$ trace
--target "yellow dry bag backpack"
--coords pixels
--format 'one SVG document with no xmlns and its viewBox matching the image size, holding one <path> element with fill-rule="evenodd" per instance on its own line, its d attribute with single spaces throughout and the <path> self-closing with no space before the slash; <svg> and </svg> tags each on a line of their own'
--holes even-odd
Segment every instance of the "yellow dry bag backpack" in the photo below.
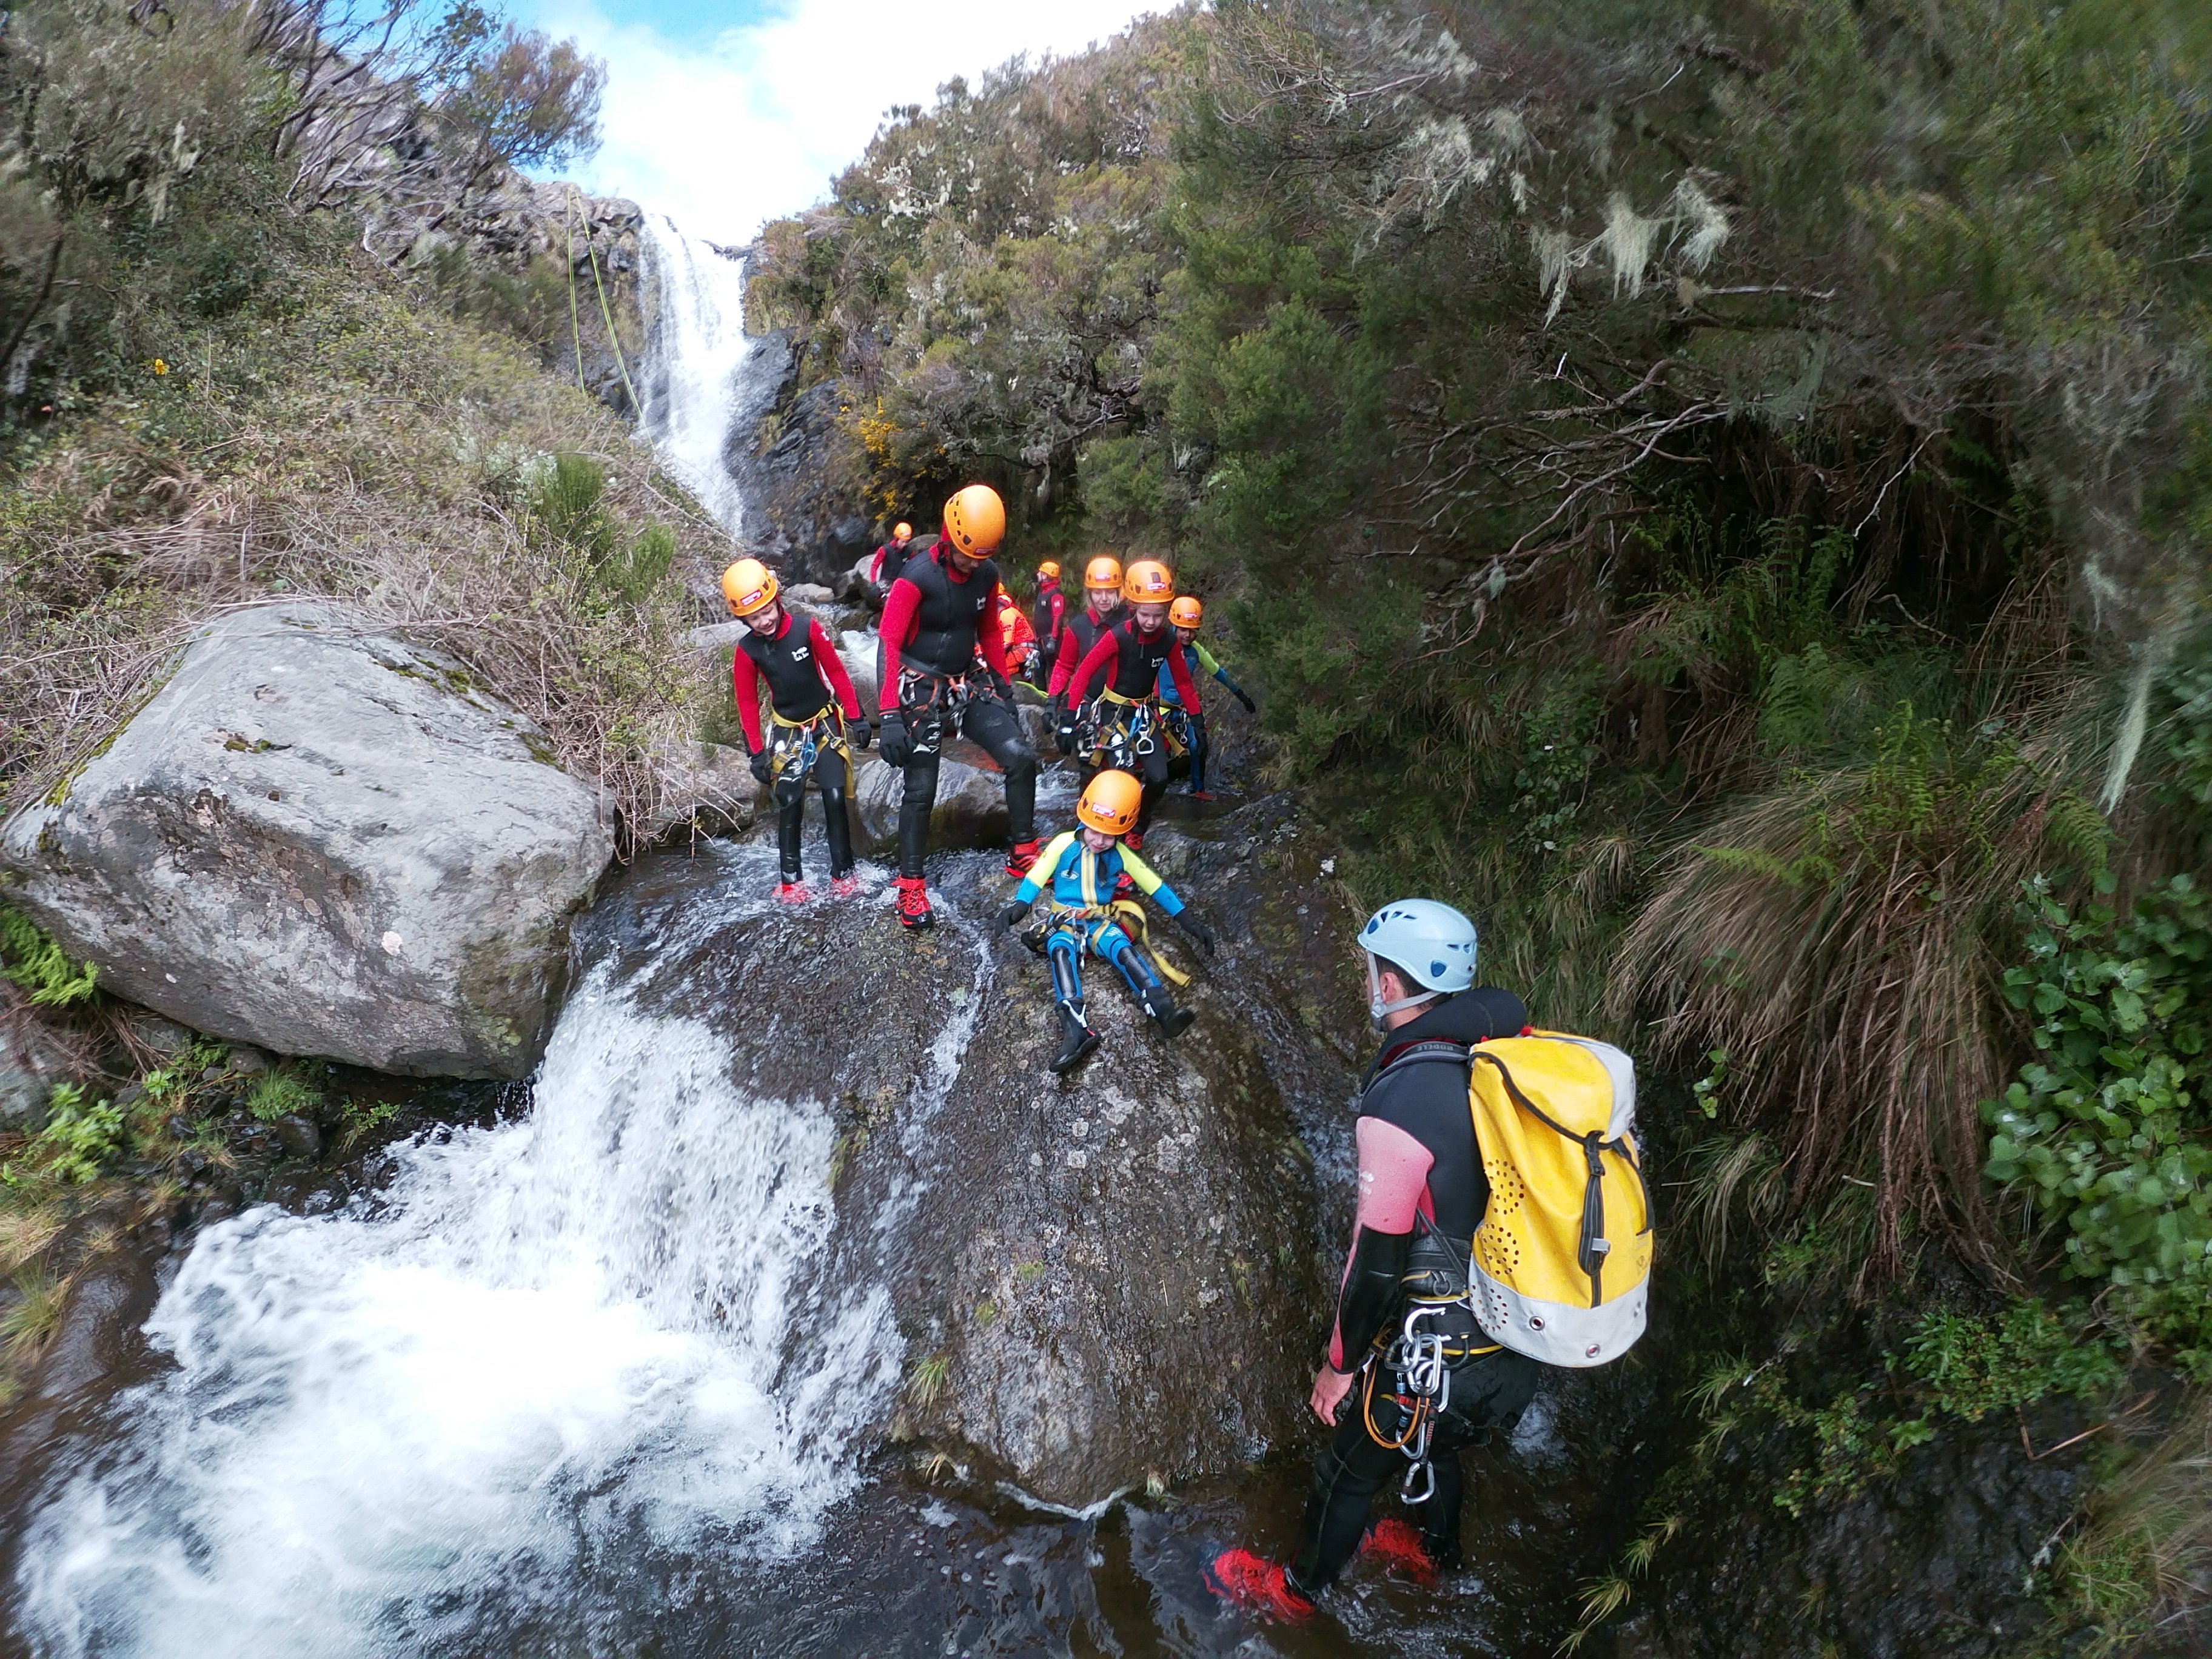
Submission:
<svg viewBox="0 0 2212 1659">
<path fill-rule="evenodd" d="M 1487 1211 L 1473 1239 L 1470 1285 L 1476 1319 L 1492 1340 L 1541 1361 L 1565 1367 L 1597 1366 L 1626 1351 L 1645 1328 L 1648 1282 L 1654 1244 L 1649 1196 L 1641 1175 L 1634 1135 L 1634 1065 L 1627 1054 L 1602 1042 L 1541 1031 L 1479 1043 L 1471 1049 L 1469 1093 L 1477 1144 L 1492 1189 Z"/>
</svg>

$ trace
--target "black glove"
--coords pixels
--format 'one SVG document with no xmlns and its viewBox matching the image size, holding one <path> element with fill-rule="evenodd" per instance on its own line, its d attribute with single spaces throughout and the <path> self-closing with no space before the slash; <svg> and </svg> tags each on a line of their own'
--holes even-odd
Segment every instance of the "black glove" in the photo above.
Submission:
<svg viewBox="0 0 2212 1659">
<path fill-rule="evenodd" d="M 910 756 L 910 744 L 902 716 L 897 710 L 884 713 L 881 718 L 880 751 L 883 758 L 893 767 L 902 768 Z"/>
<path fill-rule="evenodd" d="M 1231 688 L 1232 693 L 1249 714 L 1256 714 L 1256 704 L 1252 696 L 1240 688 Z"/>
<path fill-rule="evenodd" d="M 1030 902 L 1017 899 L 1004 906 L 998 914 L 998 921 L 1002 927 L 1011 928 L 1018 925 L 1027 915 L 1030 908 Z"/>
<path fill-rule="evenodd" d="M 867 750 L 873 739 L 872 727 L 865 717 L 848 719 L 844 724 L 848 741 L 853 748 L 859 750 Z"/>
<path fill-rule="evenodd" d="M 1073 713 L 1063 709 L 1060 715 L 1055 733 L 1055 742 L 1060 753 L 1064 756 L 1072 756 L 1075 752 L 1077 721 Z"/>
<path fill-rule="evenodd" d="M 1211 957 L 1216 951 L 1216 938 L 1211 927 L 1187 908 L 1176 915 L 1175 921 L 1182 932 L 1196 944 L 1205 956 Z"/>
<path fill-rule="evenodd" d="M 763 750 L 750 755 L 749 764 L 751 774 L 760 784 L 766 785 L 771 783 L 773 775 L 771 756 L 768 750 Z"/>
</svg>

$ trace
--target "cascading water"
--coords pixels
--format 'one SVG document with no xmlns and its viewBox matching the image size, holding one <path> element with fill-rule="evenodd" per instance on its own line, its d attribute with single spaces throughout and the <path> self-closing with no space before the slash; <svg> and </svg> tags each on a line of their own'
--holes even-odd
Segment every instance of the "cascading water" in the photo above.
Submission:
<svg viewBox="0 0 2212 1659">
<path fill-rule="evenodd" d="M 831 1122 L 817 1104 L 756 1098 L 726 1039 L 696 1021 L 662 1016 L 602 967 L 574 995 L 555 1032 L 527 1118 L 408 1146 L 381 1194 L 332 1216 L 256 1209 L 204 1232 L 147 1326 L 176 1369 L 122 1402 L 122 1432 L 61 1484 L 27 1530 L 16 1588 L 19 1613 L 40 1653 L 205 1659 L 205 1656 L 385 1656 L 523 1651 L 520 1632 L 562 1651 L 594 1651 L 592 1635 L 635 1617 L 641 1565 L 712 1557 L 718 1565 L 782 1559 L 811 1541 L 824 1510 L 858 1480 L 849 1450 L 896 1378 L 901 1346 L 879 1287 L 809 1302 L 802 1281 L 830 1231 Z M 768 884 L 763 849 L 731 852 L 725 902 L 697 926 L 725 924 Z M 802 1369 L 789 1340 L 804 1305 L 809 1339 Z"/>
<path fill-rule="evenodd" d="M 743 533 L 744 509 L 739 473 L 746 428 L 774 395 L 781 367 L 775 354 L 745 332 L 742 316 L 745 264 L 705 240 L 685 234 L 662 215 L 647 215 L 645 224 L 647 261 L 654 299 L 653 336 L 645 370 L 641 432 L 668 468 L 734 537 Z"/>
</svg>

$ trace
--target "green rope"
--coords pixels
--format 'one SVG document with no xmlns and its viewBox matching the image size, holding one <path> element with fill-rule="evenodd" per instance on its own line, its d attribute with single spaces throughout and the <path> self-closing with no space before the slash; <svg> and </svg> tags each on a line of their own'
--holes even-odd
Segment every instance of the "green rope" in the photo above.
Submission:
<svg viewBox="0 0 2212 1659">
<path fill-rule="evenodd" d="M 634 413 L 641 414 L 642 405 L 627 370 L 626 362 L 616 333 L 611 309 L 592 242 L 586 221 L 586 252 L 611 346 L 616 356 L 619 374 L 630 398 Z M 576 193 L 573 185 L 570 188 L 571 204 L 574 206 Z M 574 285 L 572 240 L 571 264 L 572 303 Z"/>
</svg>

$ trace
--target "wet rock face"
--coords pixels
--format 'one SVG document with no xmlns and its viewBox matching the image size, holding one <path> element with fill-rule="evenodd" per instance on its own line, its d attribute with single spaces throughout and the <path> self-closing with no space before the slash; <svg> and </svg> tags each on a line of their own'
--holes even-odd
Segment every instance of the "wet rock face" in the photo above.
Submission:
<svg viewBox="0 0 2212 1659">
<path fill-rule="evenodd" d="M 1352 920 L 1310 876 L 1239 852 L 1270 833 L 1255 807 L 1250 833 L 1218 843 L 1160 833 L 1146 850 L 1219 927 L 1223 951 L 1186 994 L 1200 1018 L 1178 1043 L 1164 1042 L 1103 964 L 1087 965 L 1091 1016 L 1104 1048 L 1066 1081 L 1045 1070 L 1058 1038 L 1045 963 L 987 920 L 1012 887 L 988 854 L 935 855 L 930 868 L 942 921 L 932 933 L 901 935 L 884 888 L 858 901 L 742 919 L 679 958 L 658 953 L 672 908 L 697 902 L 705 860 L 649 860 L 624 877 L 586 925 L 586 951 L 613 944 L 646 999 L 731 1030 L 735 1066 L 766 1095 L 822 1101 L 838 1121 L 837 1231 L 824 1286 L 878 1281 L 893 1296 L 908 1357 L 893 1431 L 933 1442 L 1042 1502 L 1077 1510 L 1134 1486 L 1239 1467 L 1271 1445 L 1304 1440 L 1297 1421 L 1328 1310 L 1311 1141 L 1331 1117 L 1348 1140 L 1349 1039 L 1332 1016 L 1355 1006 L 1341 952 Z M 1318 967 L 1323 982 L 1285 998 L 1278 977 Z M 1188 969 L 1195 955 L 1163 920 L 1164 955 Z"/>
<path fill-rule="evenodd" d="M 610 817 L 596 793 L 557 769 L 530 723 L 473 686 L 459 665 L 337 611 L 287 605 L 237 613 L 203 630 L 171 681 L 55 801 L 28 807 L 5 828 L 4 861 L 20 880 L 11 902 L 100 969 L 101 985 L 199 1030 L 285 1054 L 323 1056 L 400 1074 L 515 1079 L 534 1065 L 565 978 L 569 919 L 588 898 L 613 852 Z"/>
<path fill-rule="evenodd" d="M 1876 1480 L 1852 1497 L 1817 1503 L 1798 1519 L 1771 1503 L 1779 1476 L 1771 1447 L 1753 1447 L 1724 1460 L 1704 1512 L 1667 1553 L 1644 1608 L 1620 1630 L 1623 1659 L 1727 1659 L 1753 1651 L 1765 1659 L 1823 1659 L 1837 1652 L 1873 1659 L 2008 1659 L 2049 1616 L 2030 1587 L 2087 1490 L 2078 1450 L 2032 1459 L 2021 1441 L 2057 1447 L 2083 1426 L 2070 1406 L 2053 1404 L 2029 1411 L 2023 1424 L 2004 1416 L 1978 1425 L 1954 1425 L 1911 1455 L 1897 1477 Z"/>
</svg>

